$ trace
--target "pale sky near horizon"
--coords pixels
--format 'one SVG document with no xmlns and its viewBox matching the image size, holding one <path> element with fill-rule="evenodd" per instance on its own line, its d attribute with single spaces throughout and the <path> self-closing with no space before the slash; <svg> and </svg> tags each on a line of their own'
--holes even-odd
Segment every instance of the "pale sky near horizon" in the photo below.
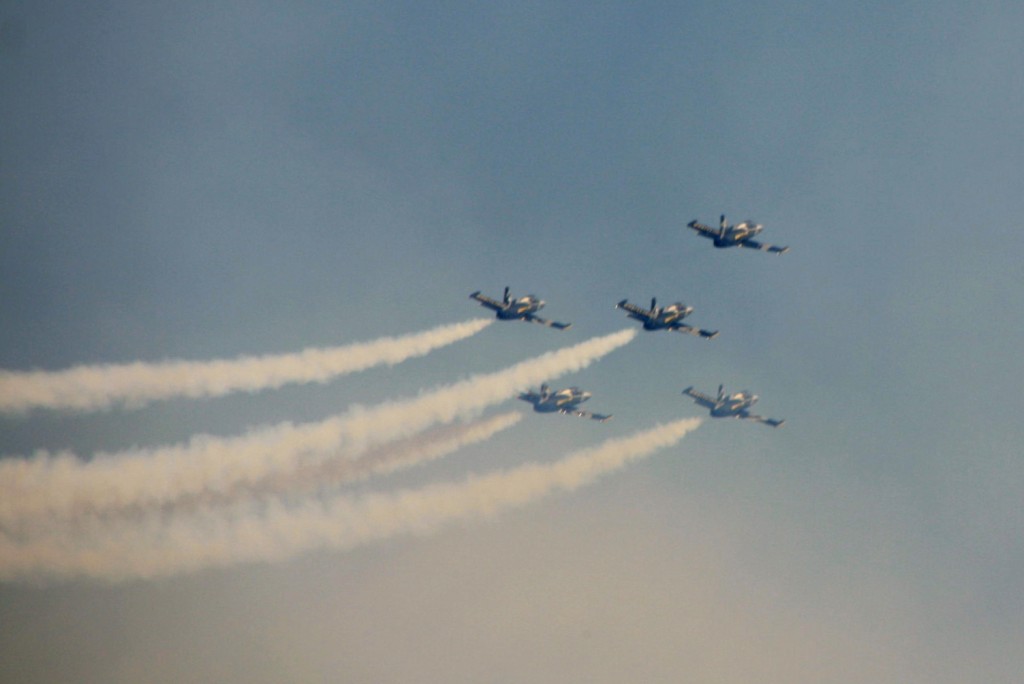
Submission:
<svg viewBox="0 0 1024 684">
<path fill-rule="evenodd" d="M 358 486 L 359 491 L 387 491 L 542 461 L 701 411 L 679 393 L 684 387 L 750 389 L 762 396 L 757 412 L 788 420 L 784 429 L 710 419 L 677 444 L 573 494 L 560 494 L 481 522 L 339 552 L 319 551 L 282 563 L 240 565 L 158 580 L 0 583 L 0 680 L 14 682 L 563 681 L 1018 682 L 1024 669 L 1024 509 L 1022 320 L 1024 7 L 1012 2 L 782 3 L 519 3 L 503 8 L 460 2 L 426 9 L 414 3 L 77 3 L 1 0 L 0 22 L 0 369 L 13 370 L 172 358 L 202 360 L 368 341 L 486 315 L 466 295 L 534 292 L 549 301 L 544 315 L 574 323 L 568 332 L 506 322 L 422 358 L 316 385 L 88 414 L 45 412 L 0 417 L 0 455 L 69 448 L 83 454 L 181 442 L 196 434 L 237 435 L 251 426 L 318 419 L 501 368 L 630 325 L 613 304 L 623 298 L 692 304 L 694 325 L 722 331 L 713 341 L 646 333 L 591 367 L 554 383 L 593 390 L 592 409 L 616 414 L 608 424 L 532 414 L 487 442 L 421 468 Z M 720 213 L 765 224 L 764 240 L 792 247 L 787 255 L 716 249 L 684 227 L 691 218 L 714 224 Z"/>
</svg>

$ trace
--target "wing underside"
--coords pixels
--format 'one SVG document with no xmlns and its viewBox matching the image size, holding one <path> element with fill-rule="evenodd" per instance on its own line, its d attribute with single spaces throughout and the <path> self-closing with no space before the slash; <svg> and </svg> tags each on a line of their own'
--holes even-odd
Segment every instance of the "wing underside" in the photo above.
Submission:
<svg viewBox="0 0 1024 684">
<path fill-rule="evenodd" d="M 738 243 L 741 247 L 763 251 L 771 253 L 783 254 L 789 250 L 789 247 L 781 247 L 760 242 L 752 239 L 743 240 Z"/>
<path fill-rule="evenodd" d="M 702 337 L 706 339 L 714 339 L 719 333 L 719 331 L 712 331 L 701 329 L 682 323 L 678 323 L 671 326 L 671 330 L 678 332 L 692 335 Z"/>
<path fill-rule="evenodd" d="M 688 227 L 694 230 L 700 235 L 711 238 L 715 238 L 719 237 L 719 230 L 715 229 L 710 226 L 692 220 L 688 225 Z"/>
<path fill-rule="evenodd" d="M 523 318 L 527 321 L 540 324 L 557 329 L 562 330 L 568 329 L 571 325 L 571 323 L 561 323 L 563 322 L 550 321 L 541 317 L 531 314 L 526 314 Z"/>
<path fill-rule="evenodd" d="M 653 318 L 653 312 L 625 300 L 624 300 L 618 304 L 618 307 L 642 319 L 648 319 Z"/>
<path fill-rule="evenodd" d="M 779 427 L 784 424 L 785 420 L 779 420 L 767 418 L 759 415 L 751 414 L 746 411 L 742 411 L 738 414 L 740 418 L 750 420 L 771 426 L 772 427 Z"/>
<path fill-rule="evenodd" d="M 570 415 L 578 417 L 587 418 L 601 422 L 606 422 L 612 418 L 612 414 L 600 414 L 587 411 L 580 409 L 561 409 L 559 412 L 564 415 Z"/>
<path fill-rule="evenodd" d="M 691 386 L 682 391 L 685 394 L 694 399 L 697 404 L 710 409 L 715 407 L 716 401 L 708 395 L 695 390 Z"/>
<path fill-rule="evenodd" d="M 503 310 L 506 308 L 505 304 L 494 299 L 481 294 L 480 292 L 475 292 L 470 295 L 470 298 L 474 299 L 483 305 L 494 310 L 499 311 Z"/>
</svg>

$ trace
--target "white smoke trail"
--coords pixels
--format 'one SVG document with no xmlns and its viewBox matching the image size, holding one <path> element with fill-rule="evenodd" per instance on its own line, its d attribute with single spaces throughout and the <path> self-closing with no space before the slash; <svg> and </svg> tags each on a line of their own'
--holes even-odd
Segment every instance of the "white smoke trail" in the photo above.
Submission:
<svg viewBox="0 0 1024 684">
<path fill-rule="evenodd" d="M 524 417 L 519 412 L 509 412 L 455 428 L 450 433 L 424 439 L 420 437 L 396 444 L 389 444 L 356 460 L 328 461 L 313 469 L 312 476 L 317 483 L 333 485 L 363 480 L 373 476 L 386 475 L 442 458 L 473 444 L 485 441 L 496 434 L 517 424 Z M 266 489 L 279 492 L 294 492 L 294 483 L 288 476 L 285 482 Z"/>
<path fill-rule="evenodd" d="M 253 561 L 271 562 L 284 560 L 314 549 L 328 548 L 342 550 L 401 535 L 426 535 L 449 523 L 491 517 L 506 509 L 522 506 L 558 491 L 571 492 L 634 461 L 671 446 L 700 424 L 700 419 L 688 418 L 616 439 L 548 464 L 533 463 L 481 476 L 470 476 L 461 482 L 442 483 L 390 493 L 338 498 L 295 505 L 242 506 L 224 510 L 209 510 L 190 515 L 149 515 L 139 522 L 86 520 L 60 533 L 23 542 L 0 535 L 0 580 L 59 578 L 85 576 L 112 581 L 165 576 Z"/>
<path fill-rule="evenodd" d="M 195 361 L 171 360 L 153 363 L 110 364 L 73 367 L 67 370 L 18 372 L 0 370 L 0 413 L 19 413 L 38 408 L 95 411 L 119 405 L 135 408 L 157 400 L 179 397 L 194 398 L 211 398 L 242 391 L 255 392 L 296 383 L 326 382 L 334 378 L 384 364 L 393 365 L 471 336 L 491 324 L 494 319 L 474 319 L 466 322 L 441 326 L 425 332 L 330 348 L 310 348 L 297 353 L 241 357 L 229 360 Z"/>
<path fill-rule="evenodd" d="M 430 427 L 472 417 L 477 411 L 510 398 L 525 387 L 583 368 L 634 338 L 635 329 L 627 329 L 518 363 L 501 371 L 475 376 L 412 398 L 394 401 L 367 408 L 355 406 L 345 413 L 322 421 L 297 425 L 286 423 L 253 430 L 237 437 L 196 436 L 185 444 L 96 455 L 88 462 L 70 453 L 39 452 L 30 459 L 10 458 L 0 460 L 0 528 L 18 529 L 31 522 L 35 526 L 46 522 L 49 516 L 66 517 L 116 508 L 162 505 L 185 496 L 250 484 L 301 466 L 339 457 L 355 458 L 372 447 L 415 435 Z"/>
<path fill-rule="evenodd" d="M 484 441 L 519 422 L 523 415 L 517 412 L 507 412 L 493 417 L 454 427 L 440 434 L 429 434 L 385 445 L 356 460 L 334 458 L 318 463 L 300 466 L 291 471 L 279 473 L 252 484 L 239 484 L 223 492 L 206 491 L 197 495 L 181 497 L 169 505 L 176 511 L 229 503 L 242 499 L 264 499 L 276 496 L 285 496 L 290 499 L 307 495 L 314 490 L 334 487 L 396 472 L 442 458 L 470 445 Z M 143 513 L 144 509 L 131 511 L 136 514 Z"/>
</svg>

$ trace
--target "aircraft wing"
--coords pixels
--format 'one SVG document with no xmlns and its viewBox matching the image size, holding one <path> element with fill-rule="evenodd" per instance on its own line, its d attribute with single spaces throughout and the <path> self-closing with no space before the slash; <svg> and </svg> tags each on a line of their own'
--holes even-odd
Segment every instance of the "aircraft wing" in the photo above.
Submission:
<svg viewBox="0 0 1024 684">
<path fill-rule="evenodd" d="M 683 394 L 687 395 L 694 399 L 697 404 L 710 409 L 715 407 L 717 401 L 710 396 L 695 390 L 694 390 L 692 386 L 683 390 Z"/>
<path fill-rule="evenodd" d="M 781 247 L 765 244 L 751 239 L 738 242 L 739 246 L 747 248 L 754 249 L 771 253 L 783 254 L 789 251 L 789 246 Z"/>
<path fill-rule="evenodd" d="M 680 323 L 672 325 L 671 330 L 696 336 L 702 337 L 706 339 L 713 339 L 718 336 L 719 332 L 695 328 L 686 324 Z"/>
<path fill-rule="evenodd" d="M 471 294 L 470 298 L 475 299 L 483 305 L 496 311 L 504 310 L 506 307 L 504 303 L 483 295 L 478 291 Z"/>
<path fill-rule="evenodd" d="M 653 316 L 653 312 L 643 308 L 635 304 L 627 302 L 628 300 L 622 300 L 617 304 L 617 308 L 621 308 L 634 315 L 643 319 L 648 319 Z"/>
<path fill-rule="evenodd" d="M 699 223 L 699 222 L 695 220 L 686 225 L 694 230 L 699 234 L 706 237 L 713 238 L 719 237 L 719 230 L 707 225 Z"/>
<path fill-rule="evenodd" d="M 749 413 L 745 411 L 743 411 L 739 414 L 741 418 L 751 420 L 768 425 L 772 427 L 781 427 L 785 422 L 785 420 L 778 420 L 766 418 L 762 416 Z"/>
<path fill-rule="evenodd" d="M 541 317 L 531 314 L 524 315 L 524 320 L 531 322 L 540 324 L 557 329 L 562 330 L 570 328 L 572 324 L 570 323 L 565 323 L 550 321 Z"/>
<path fill-rule="evenodd" d="M 594 413 L 580 409 L 563 409 L 559 411 L 564 415 L 572 415 L 578 417 L 590 418 L 602 422 L 606 422 L 612 418 L 612 414 L 600 414 Z"/>
</svg>

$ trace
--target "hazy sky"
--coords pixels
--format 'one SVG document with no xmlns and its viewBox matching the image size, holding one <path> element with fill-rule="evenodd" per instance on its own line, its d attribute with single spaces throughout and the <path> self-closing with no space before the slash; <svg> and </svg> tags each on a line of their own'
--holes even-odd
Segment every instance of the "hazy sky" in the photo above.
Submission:
<svg viewBox="0 0 1024 684">
<path fill-rule="evenodd" d="M 627 327 L 616 301 L 681 300 L 695 307 L 694 325 L 722 331 L 714 341 L 664 333 L 643 335 L 555 386 L 577 384 L 594 393 L 593 409 L 616 414 L 609 424 L 532 414 L 492 438 L 418 469 L 337 490 L 384 493 L 540 462 L 702 412 L 680 393 L 684 387 L 750 389 L 761 395 L 758 413 L 788 419 L 784 429 L 710 420 L 676 444 L 574 493 L 561 493 L 476 523 L 273 563 L 243 564 L 166 578 L 112 583 L 90 579 L 0 583 L 0 680 L 15 682 L 563 682 L 567 681 L 1018 682 L 1024 669 L 1024 461 L 1022 238 L 1024 137 L 1024 6 L 1013 2 L 866 2 L 514 3 L 505 9 L 466 3 L 96 2 L 0 1 L 0 369 L 58 369 L 75 365 L 284 353 L 422 331 L 486 314 L 466 297 L 471 291 L 542 295 L 551 318 L 574 322 L 568 331 L 504 322 L 422 357 L 315 385 L 93 413 L 46 411 L 0 416 L 0 455 L 25 457 L 37 449 L 112 452 L 178 443 L 202 433 L 231 437 L 255 426 L 326 419 L 351 407 L 405 398 Z M 785 256 L 714 248 L 684 227 L 693 218 L 712 224 L 720 213 L 764 223 L 766 241 L 792 247 Z M 529 409 L 511 400 L 491 411 Z"/>
</svg>

